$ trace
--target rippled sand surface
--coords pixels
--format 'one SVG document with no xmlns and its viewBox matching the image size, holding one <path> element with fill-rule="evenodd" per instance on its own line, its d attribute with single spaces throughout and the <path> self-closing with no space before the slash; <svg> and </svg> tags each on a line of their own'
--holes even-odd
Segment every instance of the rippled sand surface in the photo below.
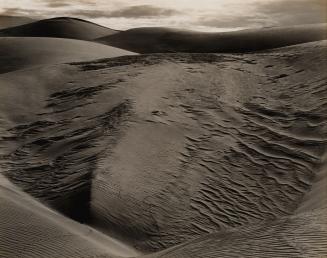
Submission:
<svg viewBox="0 0 327 258">
<path fill-rule="evenodd" d="M 10 72 L 0 75 L 1 170 L 3 177 L 0 183 L 0 257 L 91 257 L 134 256 L 151 253 L 150 257 L 322 257 L 327 256 L 326 189 L 327 93 L 327 51 L 326 40 L 252 54 L 157 54 L 122 57 L 85 62 L 51 65 Z M 36 198 L 39 202 L 19 190 Z"/>
</svg>

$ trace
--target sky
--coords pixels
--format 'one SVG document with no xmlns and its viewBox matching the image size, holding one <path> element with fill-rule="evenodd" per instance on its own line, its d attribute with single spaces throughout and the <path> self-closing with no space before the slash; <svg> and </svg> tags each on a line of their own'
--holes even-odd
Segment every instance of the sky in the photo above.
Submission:
<svg viewBox="0 0 327 258">
<path fill-rule="evenodd" d="M 34 17 L 38 19 L 66 16 L 81 18 L 115 29 L 123 30 L 138 27 L 154 27 L 158 26 L 205 31 L 227 31 L 250 28 L 297 25 L 327 22 L 327 0 L 0 0 L 0 15 L 13 15 Z"/>
</svg>

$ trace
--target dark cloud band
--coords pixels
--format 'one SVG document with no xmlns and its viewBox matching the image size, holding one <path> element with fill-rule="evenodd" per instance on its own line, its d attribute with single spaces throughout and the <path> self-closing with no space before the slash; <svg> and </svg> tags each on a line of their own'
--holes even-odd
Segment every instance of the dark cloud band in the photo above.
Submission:
<svg viewBox="0 0 327 258">
<path fill-rule="evenodd" d="M 159 17 L 167 17 L 179 14 L 181 13 L 173 9 L 164 8 L 156 7 L 158 6 L 146 5 L 139 5 L 137 6 L 132 6 L 117 10 L 110 13 L 109 14 L 110 17 L 114 17 L 135 18 L 140 18 Z"/>
<path fill-rule="evenodd" d="M 102 10 L 75 10 L 70 13 L 73 15 L 78 16 L 82 16 L 86 18 L 128 18 L 130 19 L 147 18 L 168 17 L 180 14 L 180 12 L 172 9 L 162 8 L 154 6 L 148 5 L 141 5 L 137 6 L 132 6 L 112 11 Z"/>
</svg>

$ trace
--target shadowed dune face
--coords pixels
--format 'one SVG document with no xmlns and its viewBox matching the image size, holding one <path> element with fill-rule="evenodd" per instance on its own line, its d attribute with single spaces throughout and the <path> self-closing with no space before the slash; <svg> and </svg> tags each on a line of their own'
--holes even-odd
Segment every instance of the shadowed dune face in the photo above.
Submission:
<svg viewBox="0 0 327 258">
<path fill-rule="evenodd" d="M 61 18 L 56 18 L 38 21 L 32 23 L 26 24 L 19 26 L 6 29 L 0 30 L 0 36 L 11 37 L 46 37 L 65 38 L 85 40 L 92 40 L 101 37 L 111 35 L 117 33 L 117 31 L 83 20 L 74 18 L 69 18 L 63 17 Z"/>
<path fill-rule="evenodd" d="M 327 39 L 327 24 L 314 24 L 312 25 L 307 25 L 288 27 L 262 29 L 220 33 L 208 33 L 185 31 L 163 28 L 138 28 L 125 31 L 112 35 L 97 39 L 98 42 L 140 53 L 184 52 L 199 53 L 205 53 L 214 52 L 223 53 L 230 52 L 239 53 L 264 50 L 268 49 L 281 47 L 308 42 Z"/>
<path fill-rule="evenodd" d="M 36 65 L 42 65 L 60 63 L 75 61 L 84 61 L 102 58 L 107 58 L 128 55 L 132 55 L 135 53 L 96 43 L 77 40 L 66 39 L 48 38 L 24 37 L 14 38 L 16 37 L 0 37 L 0 73 L 5 73 L 25 68 L 29 68 Z"/>
<path fill-rule="evenodd" d="M 0 15 L 0 29 L 4 29 L 6 28 L 18 26 L 33 22 L 36 20 L 26 17 L 14 16 L 10 16 Z"/>
<path fill-rule="evenodd" d="M 326 40 L 265 53 L 244 55 L 184 54 L 135 56 L 54 66 L 1 75 L 1 168 L 8 178 L 27 192 L 44 201 L 73 218 L 90 224 L 101 230 L 129 242 L 144 252 L 159 250 L 208 233 L 227 230 L 293 214 L 314 183 L 323 165 L 323 157 L 326 152 L 326 106 L 327 76 L 320 71 L 326 68 Z M 243 239 L 257 235 L 261 227 L 233 233 L 233 237 L 223 240 L 214 235 L 199 241 L 214 246 L 239 244 L 241 250 L 247 247 Z M 291 219 L 290 229 L 308 221 L 307 216 Z M 327 253 L 320 245 L 325 233 L 318 235 L 319 246 L 314 252 Z M 316 226 L 314 221 L 303 232 L 308 235 Z M 167 257 L 179 257 L 183 246 L 177 248 L 176 255 Z M 190 245 L 184 256 L 199 245 Z M 269 248 L 266 241 L 258 252 Z M 222 257 L 228 249 L 218 249 Z M 263 231 L 269 230 L 269 226 L 262 226 Z M 284 234 L 292 236 L 292 229 Z M 275 235 L 273 228 L 268 235 Z"/>
</svg>

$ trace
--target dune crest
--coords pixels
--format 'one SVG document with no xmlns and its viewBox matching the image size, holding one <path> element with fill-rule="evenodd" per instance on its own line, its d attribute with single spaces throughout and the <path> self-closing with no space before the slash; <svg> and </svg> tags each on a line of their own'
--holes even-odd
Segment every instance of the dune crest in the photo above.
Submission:
<svg viewBox="0 0 327 258">
<path fill-rule="evenodd" d="M 0 36 L 9 37 L 46 37 L 65 38 L 85 40 L 92 40 L 101 37 L 117 33 L 117 31 L 80 19 L 67 17 L 60 17 L 56 18 L 42 20 L 19 26 L 0 30 Z"/>
<path fill-rule="evenodd" d="M 224 53 L 229 52 L 238 53 L 259 51 L 264 50 L 298 44 L 327 39 L 327 24 L 313 24 L 311 25 L 304 25 L 288 27 L 258 29 L 219 33 L 207 33 L 191 31 L 187 31 L 165 28 L 136 28 L 114 34 L 97 39 L 98 42 L 140 53 L 154 53 L 177 52 L 202 53 Z"/>
</svg>

